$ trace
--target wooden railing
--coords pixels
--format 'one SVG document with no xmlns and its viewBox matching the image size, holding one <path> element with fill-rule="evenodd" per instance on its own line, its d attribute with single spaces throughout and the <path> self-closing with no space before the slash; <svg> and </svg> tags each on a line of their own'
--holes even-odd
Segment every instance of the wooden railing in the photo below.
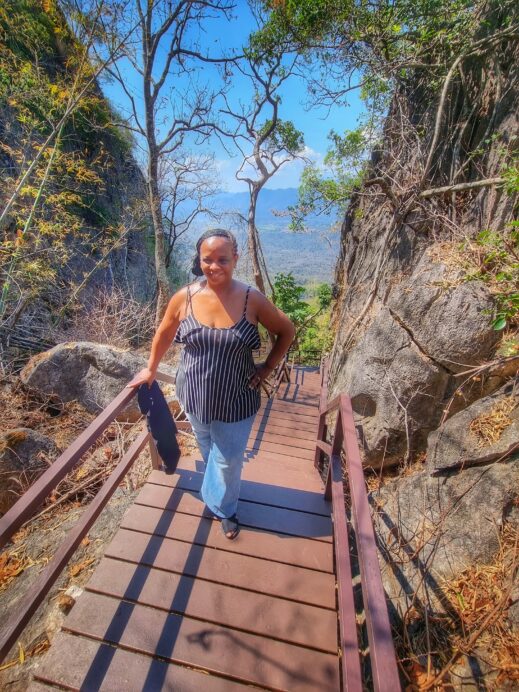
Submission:
<svg viewBox="0 0 519 692">
<path fill-rule="evenodd" d="M 0 635 L 0 663 L 4 659 L 80 544 L 138 456 L 148 442 L 153 468 L 160 468 L 160 459 L 154 442 L 148 431 L 144 431 L 134 441 L 72 530 L 67 534 L 67 538 L 54 555 L 51 561 L 38 577 L 27 593 L 20 607 L 5 624 Z M 58 484 L 80 461 L 83 456 L 120 412 L 125 408 L 136 394 L 137 389 L 125 387 L 119 394 L 91 423 L 67 449 L 54 462 L 0 520 L 0 549 L 5 545 L 24 523 L 31 518 Z M 274 379 L 265 389 L 269 397 L 274 396 L 282 380 L 291 378 L 286 356 L 273 373 Z M 174 383 L 176 379 L 158 371 L 157 380 Z M 190 429 L 190 424 L 176 421 L 178 429 Z"/>
<path fill-rule="evenodd" d="M 0 661 L 2 661 L 15 643 L 26 625 L 43 600 L 69 560 L 146 444 L 149 443 L 153 467 L 158 468 L 159 459 L 153 439 L 146 430 L 141 433 L 131 445 L 74 527 L 47 566 L 38 577 L 25 596 L 20 606 L 2 628 L 0 639 Z M 106 428 L 127 405 L 136 394 L 137 389 L 125 387 L 109 406 L 100 413 L 85 430 L 31 487 L 22 496 L 16 503 L 0 520 L 0 549 L 6 544 L 21 526 L 33 516 L 46 498 L 63 478 L 78 464 L 82 456 L 94 443 Z M 175 379 L 162 373 L 157 373 L 157 379 L 173 383 Z"/>
<path fill-rule="evenodd" d="M 359 641 L 354 598 L 350 544 L 343 480 L 342 453 L 345 458 L 345 469 L 350 491 L 350 510 L 359 571 L 368 638 L 373 690 L 383 692 L 396 692 L 401 689 L 388 612 L 377 555 L 376 542 L 357 439 L 350 398 L 343 394 L 327 403 L 326 364 L 322 371 L 319 424 L 314 464 L 321 471 L 323 453 L 329 457 L 325 495 L 326 499 L 332 500 L 336 578 L 338 587 L 338 607 L 343 688 L 349 692 L 361 692 L 363 688 L 359 650 L 363 648 Z M 326 417 L 336 411 L 337 415 L 330 444 L 325 441 L 327 430 Z"/>
<path fill-rule="evenodd" d="M 276 394 L 282 381 L 290 382 L 291 372 L 293 365 L 293 361 L 290 365 L 286 354 L 283 359 L 278 364 L 271 375 L 271 379 L 262 382 L 262 388 L 263 390 L 269 398 L 273 398 Z"/>
</svg>

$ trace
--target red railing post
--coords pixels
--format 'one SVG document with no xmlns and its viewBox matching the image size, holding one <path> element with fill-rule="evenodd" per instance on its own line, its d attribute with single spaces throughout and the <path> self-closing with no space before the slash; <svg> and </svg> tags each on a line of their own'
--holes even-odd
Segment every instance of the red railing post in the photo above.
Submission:
<svg viewBox="0 0 519 692">
<path fill-rule="evenodd" d="M 0 662 L 6 656 L 60 574 L 68 561 L 124 477 L 130 467 L 150 438 L 153 463 L 158 463 L 158 454 L 154 457 L 155 445 L 147 429 L 137 437 L 103 485 L 93 500 L 69 533 L 64 543 L 60 546 L 49 564 L 38 577 L 27 593 L 24 600 L 2 630 L 0 637 Z M 4 546 L 12 536 L 35 512 L 50 492 L 59 482 L 80 460 L 82 456 L 109 424 L 136 394 L 136 389 L 125 387 L 109 405 L 103 410 L 65 451 L 0 520 L 0 547 Z M 172 382 L 176 381 L 171 376 L 158 372 L 157 379 Z"/>
<path fill-rule="evenodd" d="M 378 558 L 374 531 L 356 434 L 351 399 L 345 395 L 341 395 L 341 415 L 348 475 L 357 545 L 362 590 L 367 627 L 374 687 L 376 691 L 393 692 L 400 689 L 400 684 L 395 652 Z"/>
<path fill-rule="evenodd" d="M 321 394 L 319 428 L 316 442 L 315 465 L 319 467 L 321 451 L 329 454 L 330 458 L 325 490 L 325 499 L 332 499 L 335 559 L 338 591 L 338 605 L 341 641 L 343 685 L 348 691 L 362 689 L 359 655 L 359 647 L 356 624 L 347 518 L 346 514 L 341 456 L 341 450 L 345 451 L 347 476 L 350 489 L 352 514 L 358 558 L 373 680 L 373 687 L 376 692 L 398 692 L 401 688 L 386 601 L 378 559 L 375 537 L 350 399 L 342 394 L 327 404 L 324 398 L 325 382 Z M 331 445 L 323 441 L 325 415 L 337 409 L 338 413 Z"/>
</svg>

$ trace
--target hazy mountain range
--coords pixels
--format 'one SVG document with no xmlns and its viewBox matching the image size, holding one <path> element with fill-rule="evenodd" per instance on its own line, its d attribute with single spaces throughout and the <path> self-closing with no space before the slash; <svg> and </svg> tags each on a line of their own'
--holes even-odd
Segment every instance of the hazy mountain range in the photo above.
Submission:
<svg viewBox="0 0 519 692">
<path fill-rule="evenodd" d="M 331 283 L 339 246 L 339 235 L 337 230 L 333 228 L 334 219 L 330 217 L 312 216 L 307 219 L 308 231 L 295 233 L 289 229 L 290 218 L 286 213 L 287 206 L 296 204 L 298 195 L 297 188 L 265 189 L 260 192 L 256 217 L 266 261 L 272 276 L 279 272 L 292 272 L 301 283 L 309 283 L 314 281 Z M 213 226 L 220 226 L 234 231 L 238 239 L 242 259 L 246 261 L 246 230 L 245 223 L 239 219 L 239 215 L 246 218 L 249 198 L 247 192 L 220 192 L 208 201 L 214 211 L 223 215 L 219 223 L 207 217 L 200 219 L 196 226 L 190 233 L 185 249 L 190 256 L 192 247 L 201 232 Z"/>
</svg>

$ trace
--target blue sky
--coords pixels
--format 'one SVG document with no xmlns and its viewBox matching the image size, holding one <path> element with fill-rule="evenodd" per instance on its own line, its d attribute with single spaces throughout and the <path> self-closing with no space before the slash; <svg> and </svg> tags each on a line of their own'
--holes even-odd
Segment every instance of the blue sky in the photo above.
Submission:
<svg viewBox="0 0 519 692">
<path fill-rule="evenodd" d="M 280 90 L 281 102 L 279 112 L 282 119 L 292 121 L 296 127 L 304 133 L 306 155 L 317 163 L 321 162 L 328 147 L 327 135 L 331 129 L 341 133 L 356 126 L 357 119 L 364 109 L 357 92 L 350 92 L 348 106 L 308 108 L 307 81 L 295 75 L 285 82 Z M 217 55 L 225 51 L 239 51 L 249 35 L 255 28 L 255 23 L 246 0 L 237 0 L 233 18 L 229 20 L 222 18 L 208 20 L 193 37 L 207 54 Z M 231 158 L 216 139 L 204 145 L 205 150 L 214 152 L 221 189 L 231 192 L 247 190 L 246 185 L 235 179 L 235 172 L 240 163 L 239 157 Z M 270 189 L 278 188 L 297 187 L 303 166 L 301 161 L 285 164 L 267 184 Z M 103 91 L 122 114 L 129 112 L 129 101 L 118 84 L 103 83 Z M 251 100 L 252 90 L 244 77 L 239 75 L 233 79 L 229 99 L 234 102 Z M 141 111 L 138 95 L 141 90 L 137 73 L 121 64 L 127 86 L 136 97 L 138 110 Z M 195 82 L 200 86 L 209 85 L 219 78 L 217 68 L 206 64 Z M 192 86 L 193 77 L 176 77 L 174 85 L 181 91 Z M 164 112 L 164 127 L 168 119 L 168 108 Z M 311 68 L 305 68 L 308 74 Z"/>
</svg>

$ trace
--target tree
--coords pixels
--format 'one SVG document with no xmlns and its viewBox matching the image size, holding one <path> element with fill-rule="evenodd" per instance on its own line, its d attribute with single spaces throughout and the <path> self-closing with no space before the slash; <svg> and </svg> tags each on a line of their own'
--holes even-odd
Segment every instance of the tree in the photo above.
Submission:
<svg viewBox="0 0 519 692">
<path fill-rule="evenodd" d="M 332 296 L 331 289 L 328 284 L 319 284 L 315 290 L 316 304 L 314 308 L 307 302 L 302 299 L 306 292 L 305 288 L 297 283 L 292 273 L 277 273 L 274 279 L 274 288 L 275 304 L 289 317 L 296 327 L 296 335 L 294 341 L 294 345 L 301 349 L 301 344 L 309 330 L 313 329 L 319 316 L 330 307 Z M 318 341 L 313 333 L 313 339 L 308 340 L 308 350 L 312 350 L 312 342 Z"/>
<path fill-rule="evenodd" d="M 516 41 L 519 35 L 517 4 L 508 0 L 501 3 L 464 0 L 399 0 L 393 3 L 377 0 L 372 3 L 355 3 L 350 0 L 302 0 L 298 3 L 277 0 L 262 3 L 270 12 L 268 23 L 252 38 L 252 45 L 263 51 L 298 51 L 320 65 L 322 78 L 311 81 L 310 90 L 314 102 L 322 104 L 347 103 L 348 95 L 354 89 L 360 90 L 365 101 L 367 115 L 357 130 L 342 139 L 347 143 L 354 135 L 356 153 L 366 160 L 373 148 L 375 161 L 381 157 L 375 146 L 386 115 L 390 114 L 400 135 L 400 148 L 408 146 L 420 168 L 418 180 L 411 180 L 413 201 L 409 199 L 410 191 L 395 184 L 399 173 L 384 159 L 384 172 L 373 166 L 365 167 L 364 185 L 380 188 L 394 210 L 404 204 L 407 213 L 423 199 L 445 194 L 445 186 L 462 185 L 454 191 L 464 191 L 476 176 L 483 187 L 503 183 L 503 176 L 485 175 L 486 142 L 492 130 L 492 112 L 486 123 L 479 123 L 490 99 L 496 109 L 498 101 L 502 99 L 499 56 L 504 46 Z M 325 209 L 347 199 L 360 181 L 353 174 L 349 180 L 328 178 L 311 168 L 303 182 L 299 211 Z M 479 75 L 479 89 L 466 74 L 472 63 Z M 335 142 L 332 151 L 332 169 L 343 146 Z M 430 102 L 437 102 L 436 118 L 430 123 Z M 413 100 L 413 118 L 409 118 L 407 105 Z M 406 160 L 408 170 L 414 167 Z"/>
<path fill-rule="evenodd" d="M 154 3 L 141 0 L 127 0 L 123 12 L 114 2 L 112 15 L 105 20 L 105 35 L 109 41 L 116 42 L 118 36 L 127 32 L 128 25 L 136 24 L 133 41 L 126 43 L 123 57 L 108 72 L 119 84 L 127 100 L 127 117 L 125 125 L 135 136 L 143 151 L 148 200 L 155 239 L 155 267 L 157 279 L 157 322 L 161 319 L 170 297 L 170 289 L 167 271 L 168 253 L 165 237 L 175 232 L 171 204 L 173 197 L 169 195 L 168 228 L 163 206 L 165 186 L 161 180 L 161 173 L 167 170 L 170 176 L 181 170 L 185 175 L 186 149 L 189 145 L 199 147 L 206 141 L 214 130 L 212 110 L 216 95 L 220 93 L 224 82 L 211 86 L 208 79 L 202 83 L 201 67 L 205 64 L 223 65 L 228 61 L 224 56 L 214 57 L 207 55 L 199 46 L 196 33 L 208 21 L 219 16 L 228 17 L 233 5 L 223 0 L 182 0 Z M 138 96 L 134 91 L 138 83 Z M 176 185 L 185 186 L 180 180 Z"/>
<path fill-rule="evenodd" d="M 219 186 L 214 164 L 214 156 L 209 154 L 195 155 L 188 152 L 176 152 L 175 156 L 166 158 L 162 163 L 160 175 L 161 183 L 162 206 L 164 217 L 164 240 L 166 248 L 165 265 L 169 269 L 177 241 L 189 231 L 200 217 L 219 219 L 220 215 L 216 213 L 208 202 L 211 196 L 218 192 Z"/>
<path fill-rule="evenodd" d="M 254 91 L 254 97 L 250 105 L 242 105 L 237 109 L 232 107 L 226 98 L 226 107 L 221 110 L 236 126 L 231 135 L 242 157 L 242 162 L 236 174 L 237 179 L 247 183 L 249 190 L 249 202 L 247 220 L 249 254 L 252 262 L 255 284 L 262 293 L 266 293 L 265 282 L 266 278 L 274 295 L 274 287 L 270 281 L 261 246 L 260 238 L 256 224 L 256 213 L 259 194 L 267 182 L 287 163 L 303 156 L 304 145 L 303 134 L 297 130 L 292 122 L 282 120 L 279 115 L 280 102 L 279 89 L 293 72 L 295 60 L 284 66 L 282 62 L 282 53 L 269 54 L 249 52 L 244 60 L 235 62 L 237 70 L 249 79 Z"/>
<path fill-rule="evenodd" d="M 297 231 L 302 231 L 305 227 L 305 219 L 309 214 L 318 215 L 327 215 L 344 213 L 351 196 L 352 190 L 359 186 L 366 170 L 365 144 L 365 135 L 358 130 L 348 131 L 342 136 L 333 131 L 328 135 L 331 145 L 327 152 L 322 166 L 311 164 L 305 166 L 300 182 L 298 204 L 288 209 L 291 217 L 291 229 Z"/>
</svg>

